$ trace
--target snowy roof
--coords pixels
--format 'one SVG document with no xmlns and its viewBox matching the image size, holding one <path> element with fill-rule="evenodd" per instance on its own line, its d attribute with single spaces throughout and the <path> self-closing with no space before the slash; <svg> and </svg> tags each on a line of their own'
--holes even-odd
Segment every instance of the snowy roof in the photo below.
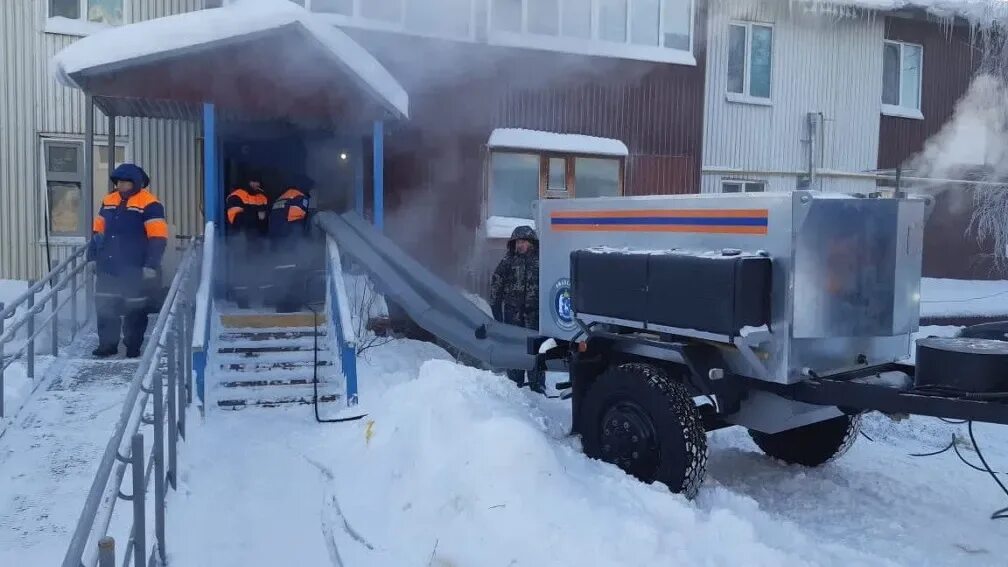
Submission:
<svg viewBox="0 0 1008 567">
<path fill-rule="evenodd" d="M 621 140 L 597 137 L 578 134 L 568 134 L 524 129 L 500 128 L 493 131 L 490 136 L 487 146 L 494 148 L 525 149 L 599 155 L 628 156 L 628 148 Z"/>
<path fill-rule="evenodd" d="M 889 11 L 912 8 L 917 8 L 939 17 L 959 17 L 970 21 L 975 24 L 988 24 L 999 20 L 1003 22 L 1008 20 L 1008 0 L 801 0 L 808 6 L 815 6 L 827 8 L 831 6 L 846 6 L 870 10 Z"/>
<path fill-rule="evenodd" d="M 385 68 L 366 50 L 337 28 L 320 22 L 303 8 L 285 0 L 239 0 L 222 8 L 195 11 L 131 24 L 99 32 L 75 42 L 53 57 L 54 72 L 61 81 L 71 86 L 79 86 L 74 76 L 86 71 L 195 48 L 203 48 L 254 34 L 298 25 L 331 54 L 334 61 L 359 80 L 372 94 L 385 102 L 387 107 L 404 117 L 408 116 L 409 99 L 407 93 Z"/>
</svg>

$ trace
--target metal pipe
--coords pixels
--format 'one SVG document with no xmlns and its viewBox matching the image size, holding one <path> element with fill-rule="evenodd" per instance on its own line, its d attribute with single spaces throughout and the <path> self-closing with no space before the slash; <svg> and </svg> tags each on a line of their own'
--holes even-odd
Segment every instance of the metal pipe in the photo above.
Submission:
<svg viewBox="0 0 1008 567">
<path fill-rule="evenodd" d="M 737 168 L 718 166 L 704 166 L 701 172 L 705 174 L 799 176 L 807 174 L 807 171 L 793 170 L 781 170 L 746 168 Z M 900 180 L 934 184 L 954 184 L 971 185 L 982 187 L 1003 188 L 1008 184 L 998 182 L 943 178 L 924 177 L 901 175 Z M 877 180 L 895 180 L 896 175 L 887 173 L 851 172 L 827 169 L 817 169 L 816 173 L 820 177 L 828 177 Z"/>
<path fill-rule="evenodd" d="M 81 230 L 83 234 L 88 235 L 92 232 L 94 217 L 94 189 L 93 185 L 94 171 L 94 116 L 95 110 L 94 97 L 88 93 L 85 98 L 84 174 L 82 186 L 82 198 L 84 209 L 84 225 Z"/>
<path fill-rule="evenodd" d="M 32 292 L 37 293 L 43 291 L 53 275 L 66 270 L 67 266 L 78 256 L 86 253 L 86 246 L 80 246 L 67 258 L 62 261 L 41 279 L 31 286 L 16 299 L 12 302 L 7 304 L 5 308 L 0 311 L 0 318 L 8 318 L 13 316 L 22 303 L 24 303 L 28 294 Z"/>
<path fill-rule="evenodd" d="M 71 274 L 71 283 L 70 288 L 71 292 L 70 299 L 71 323 L 71 337 L 76 335 L 78 328 L 78 312 L 77 289 L 77 280 L 78 272 L 75 270 Z M 78 261 L 75 259 L 72 265 L 75 269 Z"/>
<path fill-rule="evenodd" d="M 117 136 L 116 127 L 116 116 L 113 112 L 108 115 L 108 119 L 107 156 L 108 169 L 109 175 L 116 168 L 116 140 Z"/>
<path fill-rule="evenodd" d="M 132 493 L 134 533 L 133 538 L 133 564 L 138 567 L 145 565 L 146 534 L 145 493 L 145 477 L 143 453 L 144 447 L 144 438 L 142 433 L 137 432 L 132 436 L 131 447 Z"/>
<path fill-rule="evenodd" d="M 165 512 L 164 508 L 165 492 L 164 432 L 165 416 L 164 393 L 164 377 L 159 369 L 155 367 L 152 378 L 151 385 L 153 397 L 153 439 L 152 456 L 154 468 L 154 509 L 155 537 L 158 554 L 163 565 L 165 561 Z M 170 365 L 167 371 L 171 372 Z"/>
<path fill-rule="evenodd" d="M 167 386 L 168 406 L 167 418 L 168 426 L 168 455 L 167 478 L 172 489 L 176 489 L 177 465 L 178 413 L 177 395 L 178 391 L 177 385 L 179 381 L 179 369 L 177 353 L 178 340 L 176 332 L 169 332 L 167 343 L 167 354 L 168 382 Z M 179 316 L 175 317 L 175 325 L 178 326 Z"/>
<path fill-rule="evenodd" d="M 98 543 L 98 562 L 99 567 L 115 567 L 115 539 L 109 536 L 105 536 Z"/>
<path fill-rule="evenodd" d="M 27 304 L 28 311 L 27 316 L 27 330 L 26 353 L 27 375 L 30 380 L 34 380 L 35 372 L 35 314 L 34 310 L 35 304 L 35 300 L 34 293 L 30 293 L 28 297 Z M 29 287 L 33 286 L 33 281 L 29 279 Z"/>
<path fill-rule="evenodd" d="M 58 301 L 58 293 L 59 289 L 57 286 L 58 282 L 55 273 L 50 281 L 51 293 L 51 347 L 50 351 L 53 357 L 58 356 L 59 347 L 58 336 L 58 312 L 59 308 Z"/>
<path fill-rule="evenodd" d="M 159 350 L 156 338 L 147 343 L 133 379 L 125 396 L 120 416 L 106 446 L 62 564 L 63 567 L 79 567 L 95 524 L 100 522 L 103 531 L 107 529 L 115 499 L 107 493 L 114 495 L 117 491 L 125 470 L 123 466 L 116 468 L 114 478 L 112 474 L 127 430 L 135 431 L 143 410 L 136 408 L 142 385 L 156 360 L 155 355 Z M 161 337 L 186 274 L 192 267 L 195 257 L 193 249 L 189 248 L 166 296 L 164 306 L 158 316 L 151 333 L 151 337 Z M 99 507 L 104 503 L 109 505 L 102 509 L 102 517 L 98 518 Z M 142 400 L 145 407 L 147 397 Z M 110 477 L 113 481 L 110 487 Z"/>
</svg>

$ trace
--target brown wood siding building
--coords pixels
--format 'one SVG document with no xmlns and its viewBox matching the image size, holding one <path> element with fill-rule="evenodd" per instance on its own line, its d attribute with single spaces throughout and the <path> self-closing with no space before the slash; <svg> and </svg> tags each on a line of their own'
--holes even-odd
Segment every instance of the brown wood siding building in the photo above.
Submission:
<svg viewBox="0 0 1008 567">
<path fill-rule="evenodd" d="M 906 164 L 908 160 L 921 151 L 929 138 L 938 133 L 954 113 L 956 104 L 965 93 L 981 62 L 981 52 L 978 46 L 979 39 L 968 25 L 949 25 L 921 16 L 909 17 L 887 17 L 885 23 L 885 39 L 923 45 L 921 108 L 923 120 L 882 115 L 880 124 L 878 168 L 892 169 Z M 940 191 L 925 232 L 924 255 L 924 275 L 931 277 L 982 279 L 995 277 L 989 254 L 969 230 L 972 207 L 972 194 L 961 184 Z"/>
<path fill-rule="evenodd" d="M 488 240 L 481 230 L 484 220 L 489 135 L 495 128 L 521 128 L 613 138 L 623 141 L 630 150 L 625 162 L 624 193 L 630 195 L 698 192 L 701 162 L 704 83 L 704 54 L 702 40 L 694 42 L 695 66 L 578 55 L 446 41 L 384 33 L 347 30 L 384 64 L 411 96 L 410 121 L 392 126 L 386 138 L 385 184 L 386 232 L 407 250 L 448 280 L 480 291 L 503 250 L 503 242 Z M 705 38 L 705 15 L 697 13 L 695 38 Z"/>
</svg>

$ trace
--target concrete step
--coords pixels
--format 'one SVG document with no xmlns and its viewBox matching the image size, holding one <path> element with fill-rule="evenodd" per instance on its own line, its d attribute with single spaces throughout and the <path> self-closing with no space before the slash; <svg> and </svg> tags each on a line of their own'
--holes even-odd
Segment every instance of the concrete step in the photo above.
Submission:
<svg viewBox="0 0 1008 567">
<path fill-rule="evenodd" d="M 228 329 L 266 329 L 289 328 L 310 328 L 324 325 L 327 321 L 325 313 L 319 313 L 317 316 L 311 312 L 291 313 L 224 313 L 220 315 L 221 326 Z"/>
<path fill-rule="evenodd" d="M 288 341 L 306 340 L 311 343 L 314 339 L 316 333 L 311 329 L 292 328 L 288 329 L 281 329 L 259 330 L 252 329 L 230 330 L 221 333 L 218 337 L 219 341 L 228 343 L 241 342 L 249 342 L 254 343 Z M 327 330 L 321 327 L 318 331 L 320 343 L 327 337 Z"/>
<path fill-rule="evenodd" d="M 217 405 L 223 409 L 238 410 L 250 407 L 268 408 L 295 405 L 308 405 L 313 403 L 312 394 L 305 396 L 283 396 L 272 398 L 231 398 L 218 400 Z M 342 396 L 338 394 L 323 394 L 320 392 L 318 399 L 319 403 L 333 403 L 341 400 Z"/>
<path fill-rule="evenodd" d="M 294 371 L 311 372 L 312 364 L 312 360 L 296 361 L 266 362 L 257 362 L 253 361 L 247 362 L 226 362 L 219 365 L 222 375 L 233 373 L 248 373 L 252 374 L 261 373 L 266 374 L 276 372 L 281 373 Z M 329 367 L 333 365 L 333 361 L 321 359 L 322 352 L 320 350 L 320 359 L 317 365 L 320 368 Z"/>
</svg>

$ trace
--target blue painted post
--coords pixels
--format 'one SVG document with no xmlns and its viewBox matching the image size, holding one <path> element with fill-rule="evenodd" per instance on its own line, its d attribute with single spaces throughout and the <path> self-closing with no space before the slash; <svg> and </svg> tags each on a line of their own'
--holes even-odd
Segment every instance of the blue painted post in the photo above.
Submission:
<svg viewBox="0 0 1008 567">
<path fill-rule="evenodd" d="M 354 165 L 354 210 L 363 217 L 364 213 L 364 202 L 365 198 L 363 168 L 364 170 L 363 149 L 363 144 L 359 142 L 357 151 L 353 153 Z"/>
<path fill-rule="evenodd" d="M 203 103 L 203 155 L 204 177 L 204 216 L 206 221 L 212 221 L 216 223 L 219 215 L 218 167 L 219 163 L 217 155 L 217 140 L 214 105 L 210 103 Z"/>
<path fill-rule="evenodd" d="M 384 220 L 384 153 L 383 149 L 384 145 L 384 130 L 382 121 L 375 121 L 373 131 L 373 205 L 374 225 L 379 231 L 383 230 Z"/>
</svg>

